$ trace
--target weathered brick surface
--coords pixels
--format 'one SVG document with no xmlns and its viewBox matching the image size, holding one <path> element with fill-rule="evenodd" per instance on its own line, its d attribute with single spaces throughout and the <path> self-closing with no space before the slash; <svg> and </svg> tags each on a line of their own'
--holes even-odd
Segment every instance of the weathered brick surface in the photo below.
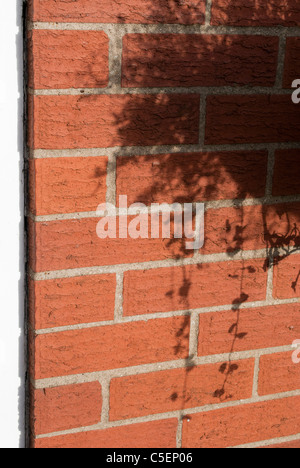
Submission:
<svg viewBox="0 0 300 468">
<path fill-rule="evenodd" d="M 198 144 L 199 125 L 199 107 L 200 97 L 196 95 L 159 95 L 155 96 L 143 95 L 82 95 L 78 96 L 35 96 L 31 105 L 33 107 L 30 115 L 33 119 L 32 125 L 30 122 L 29 144 L 31 148 L 38 149 L 95 148 L 102 147 L 147 145 Z"/>
<path fill-rule="evenodd" d="M 274 85 L 276 74 L 278 43 L 278 38 L 270 37 L 247 36 L 189 35 L 146 35 L 136 34 L 125 36 L 123 44 L 123 68 L 122 83 L 123 87 L 206 86 L 233 86 L 237 85 L 270 86 Z"/>
<path fill-rule="evenodd" d="M 178 359 L 188 358 L 189 336 L 189 317 L 178 317 L 155 320 L 149 322 L 120 324 L 39 335 L 35 337 L 35 351 L 36 355 L 35 366 L 31 371 L 34 378 L 39 379 L 100 371 L 158 362 L 170 361 Z"/>
<path fill-rule="evenodd" d="M 77 220 L 68 220 L 36 223 L 33 227 L 32 239 L 36 244 L 31 248 L 30 263 L 32 269 L 37 272 L 44 271 L 68 269 L 97 266 L 101 263 L 103 265 L 115 265 L 126 263 L 144 262 L 182 257 L 189 257 L 193 255 L 193 250 L 186 250 L 184 239 L 174 239 L 164 238 L 152 239 L 144 238 L 134 239 L 128 236 L 126 239 L 114 238 L 99 239 L 96 230 L 100 218 L 85 218 Z M 128 228 L 133 218 L 128 217 Z M 149 221 L 148 226 L 150 231 L 151 226 Z"/>
<path fill-rule="evenodd" d="M 62 0 L 30 0 L 30 16 L 35 21 L 79 22 L 92 23 L 127 23 L 156 24 L 156 23 L 201 24 L 204 22 L 205 0 L 188 0 L 184 3 L 176 1 L 171 3 L 164 0 L 93 0 L 92 4 L 89 0 L 66 1 Z"/>
<path fill-rule="evenodd" d="M 224 152 L 215 153 L 169 154 L 149 156 L 133 156 L 129 158 L 117 158 L 117 195 L 128 195 L 128 203 L 141 202 L 146 204 L 157 203 L 193 202 L 197 201 L 201 202 L 213 200 L 255 197 L 264 196 L 267 176 L 267 155 L 264 151 L 252 152 Z"/>
<path fill-rule="evenodd" d="M 105 203 L 106 197 L 107 157 L 93 157 L 91 158 L 58 158 L 30 160 L 30 208 L 33 214 L 40 215 L 95 211 L 100 203 Z"/>
<path fill-rule="evenodd" d="M 275 160 L 274 176 L 273 185 L 273 196 L 286 195 L 295 195 L 299 193 L 300 167 L 300 152 L 299 148 L 294 150 L 280 150 L 276 151 Z"/>
<path fill-rule="evenodd" d="M 300 376 L 299 371 L 299 366 L 292 361 L 292 351 L 283 353 L 279 353 L 271 355 L 262 356 L 260 359 L 260 370 L 258 391 L 259 395 L 263 395 L 279 393 L 297 390 L 299 387 L 299 380 Z"/>
<path fill-rule="evenodd" d="M 217 403 L 221 401 L 226 401 L 250 398 L 252 394 L 254 363 L 254 359 L 229 363 L 221 363 L 153 373 L 127 377 L 111 380 L 110 420 L 128 419 L 152 414 L 202 406 Z"/>
<path fill-rule="evenodd" d="M 245 301 L 265 300 L 267 275 L 264 269 L 264 263 L 261 259 L 243 262 L 239 261 L 225 262 L 173 268 L 162 268 L 157 270 L 133 271 L 125 273 L 124 282 L 124 315 L 128 316 L 142 314 L 199 308 Z M 241 282 L 244 284 L 241 292 Z"/>
<path fill-rule="evenodd" d="M 213 253 L 224 252 L 233 255 L 235 251 L 244 250 L 250 250 L 263 249 L 274 245 L 278 247 L 284 247 L 283 236 L 289 236 L 292 226 L 297 223 L 300 213 L 300 204 L 287 204 L 285 205 L 262 205 L 239 208 L 225 208 L 217 210 L 210 210 L 206 213 L 205 220 L 206 239 L 205 244 L 201 252 L 209 254 Z M 296 235 L 292 241 L 295 246 L 300 246 L 300 238 Z"/>
<path fill-rule="evenodd" d="M 134 239 L 130 237 L 126 239 L 100 239 L 96 231 L 100 218 L 86 218 L 78 220 L 68 220 L 36 223 L 34 238 L 35 242 L 34 253 L 31 257 L 31 266 L 34 271 L 44 271 L 96 266 L 100 264 L 107 265 L 152 261 L 170 258 L 189 257 L 193 251 L 186 249 L 185 239 L 170 239 L 166 238 L 152 239 L 144 238 Z M 288 234 L 290 223 L 296 222 L 300 211 L 299 204 L 291 204 L 282 206 L 277 206 L 234 208 L 228 208 L 208 211 L 205 217 L 206 233 L 206 241 L 200 252 L 205 254 L 224 253 L 232 254 L 240 250 L 247 250 L 264 249 L 271 241 L 278 242 L 278 238 L 273 236 L 274 231 L 279 235 Z M 150 238 L 151 222 L 147 215 L 149 236 Z M 294 243 L 299 246 L 300 239 L 296 238 Z M 128 226 L 129 228 L 132 217 L 128 217 Z"/>
<path fill-rule="evenodd" d="M 288 26 L 300 26 L 300 11 L 299 2 L 296 0 L 268 0 L 267 2 L 264 0 L 234 0 L 212 0 L 212 20 L 210 24 L 217 25 L 254 26 L 275 26 L 279 25 Z"/>
<path fill-rule="evenodd" d="M 284 78 L 284 87 L 290 88 L 295 79 L 299 79 L 300 75 L 300 37 L 291 37 L 287 38 L 286 51 L 285 63 Z"/>
<path fill-rule="evenodd" d="M 300 77 L 300 1 L 294 0 L 29 0 L 27 40 L 28 120 L 28 197 L 26 201 L 28 240 L 28 357 L 31 382 L 31 446 L 38 448 L 158 448 L 226 447 L 247 444 L 276 447 L 297 448 L 300 430 L 299 409 L 299 392 L 299 365 L 292 362 L 292 343 L 300 342 L 300 183 L 299 162 L 300 106 L 291 101 L 291 83 Z M 163 232 L 161 219 L 159 239 L 146 239 L 152 233 L 149 213 L 143 215 L 144 230 L 136 221 L 136 240 L 116 229 L 116 239 L 100 239 L 98 205 L 107 202 L 118 205 L 118 195 L 128 195 L 128 203 L 205 203 L 204 246 L 197 252 L 186 249 L 186 239 L 174 239 L 175 217 L 171 216 L 171 239 Z M 135 221 L 131 212 L 126 225 Z"/>
<path fill-rule="evenodd" d="M 35 448 L 109 448 L 121 448 L 174 448 L 176 445 L 177 419 L 173 419 L 136 424 L 96 431 L 92 431 L 35 440 Z"/>
<path fill-rule="evenodd" d="M 116 280 L 115 275 L 96 275 L 92 276 L 59 279 L 57 280 L 34 281 L 30 280 L 29 285 L 29 296 L 30 318 L 31 325 L 36 329 L 43 329 L 71 325 L 92 323 L 113 320 L 114 315 Z"/>
<path fill-rule="evenodd" d="M 108 63 L 108 51 L 109 43 L 107 35 L 102 31 L 69 31 L 33 30 L 29 37 L 29 49 L 30 53 L 28 66 L 29 70 L 29 86 L 36 89 L 59 88 L 82 88 L 106 87 L 108 83 L 109 66 Z"/>
<path fill-rule="evenodd" d="M 221 354 L 225 353 L 267 348 L 290 345 L 300 335 L 300 323 L 299 319 L 300 307 L 299 303 L 286 305 L 271 306 L 258 308 L 244 309 L 238 311 L 234 310 L 204 314 L 200 314 L 199 341 L 199 345 L 198 349 L 199 355 Z"/>
<path fill-rule="evenodd" d="M 232 447 L 247 443 L 256 442 L 269 439 L 297 434 L 299 430 L 300 406 L 300 397 L 284 398 L 284 399 L 260 403 L 243 405 L 236 407 L 196 414 L 184 419 L 183 426 L 183 448 L 219 448 Z"/>
<path fill-rule="evenodd" d="M 223 144 L 254 143 L 295 142 L 299 140 L 300 122 L 300 115 L 299 110 L 295 104 L 293 104 L 289 95 L 280 95 L 264 96 L 258 95 L 244 96 L 240 95 L 238 96 L 209 96 L 207 102 L 206 129 L 206 135 L 205 140 L 206 144 Z"/>
<path fill-rule="evenodd" d="M 275 266 L 274 271 L 274 297 L 281 299 L 292 298 L 298 298 L 300 291 L 300 256 L 298 255 L 288 257 L 281 257 Z"/>
<path fill-rule="evenodd" d="M 31 412 L 33 419 L 33 430 L 36 435 L 45 434 L 75 428 L 79 426 L 87 426 L 99 423 L 101 419 L 101 408 L 102 404 L 101 385 L 96 381 L 91 383 L 65 386 L 61 387 L 33 390 L 32 391 L 33 398 Z"/>
</svg>

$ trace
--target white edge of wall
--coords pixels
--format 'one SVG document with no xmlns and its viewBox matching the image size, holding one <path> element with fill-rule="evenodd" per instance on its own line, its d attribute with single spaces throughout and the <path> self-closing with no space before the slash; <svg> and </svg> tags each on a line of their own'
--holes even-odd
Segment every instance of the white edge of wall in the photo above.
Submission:
<svg viewBox="0 0 300 468">
<path fill-rule="evenodd" d="M 0 88 L 0 121 L 1 151 L 0 190 L 2 211 L 1 216 L 0 251 L 0 299 L 1 315 L 0 338 L 0 448 L 24 448 L 24 368 L 25 370 L 23 329 L 24 313 L 24 265 L 23 228 L 23 127 L 23 102 L 22 83 L 23 79 L 22 62 L 22 0 L 11 0 L 5 3 L 0 20 L 0 61 L 1 65 Z"/>
</svg>

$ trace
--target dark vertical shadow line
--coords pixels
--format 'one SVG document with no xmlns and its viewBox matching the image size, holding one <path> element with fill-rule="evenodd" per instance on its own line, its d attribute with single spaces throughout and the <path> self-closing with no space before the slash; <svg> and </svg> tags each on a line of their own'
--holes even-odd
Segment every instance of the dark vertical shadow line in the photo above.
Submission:
<svg viewBox="0 0 300 468">
<path fill-rule="evenodd" d="M 26 191 L 27 184 L 25 167 L 26 133 L 26 68 L 25 63 L 26 53 L 25 40 L 27 0 L 17 0 L 16 5 L 16 15 L 18 32 L 16 36 L 16 57 L 18 76 L 18 90 L 19 94 L 18 101 L 18 142 L 19 164 L 19 210 L 20 214 L 19 235 L 19 283 L 18 287 L 19 295 L 18 301 L 19 325 L 19 374 L 20 384 L 18 392 L 19 432 L 19 448 L 23 448 L 27 447 L 27 402 L 26 382 L 27 378 L 27 337 L 26 290 L 26 258 L 27 254 L 26 241 L 25 211 Z"/>
</svg>

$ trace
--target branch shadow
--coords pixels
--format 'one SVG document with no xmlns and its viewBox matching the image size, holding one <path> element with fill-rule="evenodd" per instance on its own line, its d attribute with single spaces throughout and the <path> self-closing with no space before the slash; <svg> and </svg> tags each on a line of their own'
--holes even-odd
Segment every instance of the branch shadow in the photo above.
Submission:
<svg viewBox="0 0 300 468">
<path fill-rule="evenodd" d="M 134 156 L 131 147 L 152 147 L 152 153 L 168 145 L 189 145 L 198 144 L 199 122 L 196 134 L 194 128 L 199 108 L 195 103 L 195 95 L 180 91 L 185 98 L 181 106 L 176 105 L 174 97 L 178 91 L 174 87 L 185 88 L 207 86 L 207 76 L 215 77 L 209 86 L 228 86 L 248 89 L 255 86 L 274 85 L 274 68 L 278 63 L 269 51 L 270 40 L 267 36 L 262 56 L 268 62 L 264 72 L 258 67 L 255 54 L 249 59 L 236 55 L 231 35 L 212 36 L 207 45 L 198 35 L 190 35 L 188 48 L 184 39 L 176 34 L 167 34 L 168 46 L 160 41 L 160 35 L 151 35 L 151 48 L 149 35 L 134 34 L 131 38 L 130 50 L 128 38 L 124 38 L 125 65 L 123 61 L 122 85 L 125 91 L 130 88 L 151 89 L 159 87 L 164 89 L 158 94 L 147 94 L 151 99 L 151 117 L 137 104 L 140 94 L 134 101 L 129 97 L 122 108 L 114 116 L 114 126 L 117 130 L 116 147 L 125 146 L 122 157 L 117 158 L 117 171 L 121 176 L 125 168 L 132 168 L 130 184 L 125 181 L 116 187 L 118 194 L 127 195 L 130 203 L 176 203 L 203 202 L 211 200 L 231 200 L 240 201 L 265 196 L 267 177 L 267 155 L 265 151 L 203 152 L 142 155 Z M 263 241 L 266 252 L 265 270 L 271 269 L 284 259 L 300 250 L 299 209 L 289 206 L 288 212 L 283 205 L 264 206 L 260 221 L 263 228 Z M 245 289 L 243 272 L 240 283 L 240 296 L 232 298 L 232 309 L 236 314 L 236 319 L 227 332 L 233 337 L 228 361 L 221 364 L 218 371 L 224 376 L 222 385 L 212 391 L 212 398 L 222 402 L 234 397 L 227 389 L 227 384 L 239 367 L 231 360 L 237 341 L 245 338 L 252 331 L 240 329 L 240 308 L 249 300 L 249 294 Z M 250 225 L 252 216 L 256 216 L 255 206 L 249 206 L 247 218 L 242 210 L 240 223 L 227 217 L 221 226 L 226 244 L 226 252 L 229 259 L 233 259 L 252 242 L 253 250 L 261 245 L 261 236 L 255 237 Z M 174 351 L 176 357 L 189 342 L 189 329 L 191 310 L 189 297 L 192 281 L 187 268 L 182 267 L 182 283 L 179 288 L 175 287 L 166 293 L 170 299 L 179 300 L 187 314 L 183 319 Z M 189 373 L 193 371 L 195 355 L 189 355 L 185 360 L 186 368 L 185 378 L 181 385 L 181 419 L 186 418 L 184 411 L 188 402 L 187 391 Z M 184 239 L 166 239 L 168 247 L 176 243 L 176 261 L 187 256 Z M 191 9 L 185 9 L 184 24 L 195 24 L 199 2 L 195 2 Z M 167 9 L 176 17 L 176 9 L 181 0 L 165 0 Z M 249 4 L 256 5 L 264 11 L 272 6 L 260 0 L 249 0 Z M 97 96 L 87 95 L 83 91 L 78 101 L 87 100 L 92 107 Z M 145 187 L 142 191 L 138 189 L 135 174 L 137 167 Z M 91 60 L 90 74 L 97 83 L 92 64 L 98 54 L 96 50 Z M 179 393 L 174 391 L 169 398 L 178 405 Z M 251 39 L 242 36 L 233 38 L 242 44 Z M 291 286 L 295 292 L 300 276 L 300 272 Z M 154 5 L 148 16 L 157 17 L 158 13 Z M 227 11 L 219 6 L 221 18 L 226 17 Z M 240 73 L 232 74 L 232 61 Z M 104 175 L 100 170 L 95 172 L 95 179 Z M 241 164 L 246 157 L 248 165 Z M 166 60 L 170 66 L 166 68 Z"/>
<path fill-rule="evenodd" d="M 175 92 L 171 87 L 207 86 L 207 76 L 215 77 L 210 86 L 252 87 L 265 85 L 274 86 L 274 71 L 272 67 L 276 62 L 268 50 L 269 42 L 267 37 L 263 56 L 269 61 L 266 74 L 257 65 L 257 58 L 254 53 L 251 61 L 235 55 L 230 36 L 212 36 L 209 45 L 205 44 L 198 35 L 189 36 L 189 48 L 183 38 L 176 34 L 165 34 L 168 44 L 161 42 L 161 35 L 133 34 L 129 40 L 126 35 L 122 46 L 126 56 L 123 61 L 122 84 L 123 88 L 164 88 L 163 93 L 156 96 L 151 105 L 152 127 L 148 123 L 150 117 L 130 101 L 114 116 L 119 138 L 115 142 L 117 147 L 125 141 L 127 149 L 122 157 L 117 158 L 117 170 L 120 175 L 125 168 L 132 167 L 130 190 L 125 194 L 126 182 L 117 187 L 117 194 L 127 195 L 130 203 L 175 203 L 204 202 L 210 200 L 245 200 L 251 198 L 264 197 L 267 180 L 266 152 L 245 152 L 195 153 L 134 156 L 130 146 L 151 146 L 154 152 L 156 146 L 162 147 L 167 144 L 177 144 L 186 145 L 196 143 L 189 126 L 195 118 L 193 104 L 186 100 L 179 113 L 172 99 Z M 272 268 L 285 258 L 300 250 L 299 210 L 290 208 L 287 213 L 282 205 L 264 208 L 261 218 L 266 256 L 265 270 Z M 227 392 L 227 384 L 239 367 L 232 360 L 236 342 L 245 338 L 251 330 L 240 330 L 240 307 L 249 300 L 249 294 L 244 289 L 244 272 L 241 277 L 240 296 L 232 299 L 232 309 L 236 314 L 236 319 L 227 332 L 233 337 L 228 361 L 221 364 L 218 371 L 224 376 L 223 384 L 212 392 L 212 397 L 221 402 L 231 399 L 233 395 Z M 240 224 L 229 218 L 225 219 L 223 228 L 226 241 L 228 258 L 234 259 L 237 254 L 246 249 L 251 236 L 249 221 L 256 208 L 250 208 L 246 220 L 242 211 Z M 189 295 L 192 280 L 186 268 L 182 267 L 182 285 L 167 292 L 167 296 L 175 301 L 179 298 L 184 310 L 191 314 Z M 186 418 L 183 411 L 188 403 L 187 390 L 189 374 L 195 366 L 193 354 L 187 358 L 185 379 L 182 383 L 181 419 Z M 189 316 L 184 316 L 178 338 L 178 342 L 174 349 L 175 357 L 189 341 Z M 187 255 L 183 239 L 169 239 L 167 245 L 179 245 L 175 259 L 179 260 Z M 138 167 L 138 177 L 144 181 L 145 188 L 141 191 L 136 186 L 135 172 Z M 176 15 L 176 7 L 180 1 L 166 0 L 168 7 Z M 191 8 L 190 17 L 185 16 L 186 23 L 194 23 L 195 13 Z M 179 397 L 178 392 L 174 392 L 169 397 L 177 406 Z M 239 74 L 232 74 L 232 61 L 240 70 Z M 285 217 L 280 230 L 271 227 Z M 300 272 L 291 286 L 295 291 L 300 277 Z M 242 158 L 248 158 L 248 169 L 241 165 Z M 251 4 L 262 7 L 260 0 L 250 0 Z M 80 99 L 89 99 L 91 103 L 94 97 L 82 95 Z M 225 8 L 219 14 L 224 18 L 227 14 Z M 264 2 L 263 11 L 272 7 Z M 151 13 L 154 17 L 158 14 L 154 6 Z M 236 39 L 244 44 L 245 38 L 241 36 Z M 220 56 L 222 56 L 222 66 L 220 69 Z M 174 125 L 173 115 L 178 119 Z"/>
</svg>

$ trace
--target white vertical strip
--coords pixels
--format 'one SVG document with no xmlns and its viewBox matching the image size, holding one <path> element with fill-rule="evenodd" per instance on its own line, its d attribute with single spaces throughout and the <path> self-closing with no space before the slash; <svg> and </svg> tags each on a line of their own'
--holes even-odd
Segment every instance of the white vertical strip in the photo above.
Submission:
<svg viewBox="0 0 300 468">
<path fill-rule="evenodd" d="M 23 387 L 24 359 L 23 319 L 24 315 L 23 296 L 23 266 L 24 262 L 23 231 L 23 213 L 22 148 L 23 144 L 22 127 L 22 83 L 23 79 L 22 64 L 22 0 L 10 1 L 2 5 L 3 9 L 0 18 L 0 55 L 1 71 L 0 82 L 0 118 L 1 152 L 0 190 L 1 200 L 0 263 L 0 295 L 1 315 L 0 338 L 0 444 L 1 448 L 14 448 L 23 447 L 24 443 L 24 394 Z"/>
</svg>

